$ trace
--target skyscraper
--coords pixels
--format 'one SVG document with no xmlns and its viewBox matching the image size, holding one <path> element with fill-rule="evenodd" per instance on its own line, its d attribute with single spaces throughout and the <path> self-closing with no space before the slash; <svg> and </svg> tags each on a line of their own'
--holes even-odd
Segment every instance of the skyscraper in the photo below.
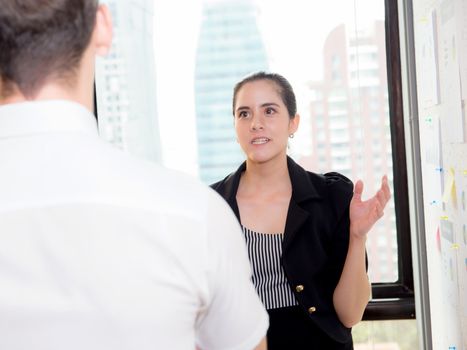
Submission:
<svg viewBox="0 0 467 350">
<path fill-rule="evenodd" d="M 310 108 L 311 112 L 313 155 L 300 161 L 304 166 L 318 172 L 337 171 L 353 179 L 363 179 L 365 184 L 365 194 L 373 194 L 379 187 L 382 175 L 387 174 L 392 181 L 392 153 L 389 123 L 384 21 L 376 21 L 368 28 L 350 33 L 343 24 L 335 28 L 328 36 L 325 43 L 323 55 L 324 69 L 324 81 L 311 84 L 313 99 Z M 370 276 L 373 281 L 382 282 L 395 281 L 397 277 L 397 251 L 395 225 L 394 202 L 390 201 L 385 217 L 378 223 L 369 235 L 368 246 L 370 261 Z"/>
<path fill-rule="evenodd" d="M 129 1 L 105 0 L 112 14 L 114 36 L 111 51 L 106 57 L 98 59 L 96 66 L 97 99 L 100 133 L 103 138 L 118 147 L 136 156 L 157 162 L 161 160 L 160 140 L 156 108 L 155 63 L 153 48 L 153 30 L 154 16 L 152 0 L 135 0 Z"/>
<path fill-rule="evenodd" d="M 256 23 L 257 11 L 254 5 L 249 0 L 209 0 L 204 3 L 200 33 L 196 57 L 195 78 L 195 92 L 198 156 L 201 179 L 206 183 L 211 183 L 224 177 L 238 166 L 244 158 L 239 146 L 235 141 L 235 135 L 232 112 L 232 93 L 235 83 L 247 74 L 268 68 L 267 57 L 262 39 Z"/>
</svg>

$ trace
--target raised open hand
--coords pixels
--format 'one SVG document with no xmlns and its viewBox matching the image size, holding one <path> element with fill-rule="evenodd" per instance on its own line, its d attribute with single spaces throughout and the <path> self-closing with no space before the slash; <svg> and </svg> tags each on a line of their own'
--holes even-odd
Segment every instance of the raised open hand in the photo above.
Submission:
<svg viewBox="0 0 467 350">
<path fill-rule="evenodd" d="M 370 230 L 375 223 L 383 216 L 385 207 L 391 196 L 386 174 L 382 179 L 381 186 L 375 195 L 367 200 L 363 201 L 361 199 L 363 191 L 363 182 L 360 180 L 357 181 L 354 188 L 354 193 L 350 205 L 350 234 L 359 237 L 364 237 Z"/>
</svg>

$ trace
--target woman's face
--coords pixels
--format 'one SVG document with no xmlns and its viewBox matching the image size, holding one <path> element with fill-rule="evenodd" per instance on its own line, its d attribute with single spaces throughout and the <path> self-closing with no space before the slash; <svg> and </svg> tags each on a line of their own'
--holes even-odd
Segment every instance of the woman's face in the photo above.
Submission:
<svg viewBox="0 0 467 350">
<path fill-rule="evenodd" d="M 234 109 L 235 127 L 238 141 L 249 160 L 258 163 L 263 163 L 270 160 L 286 156 L 287 144 L 289 136 L 297 130 L 299 119 L 298 114 L 295 118 L 290 119 L 287 109 L 278 91 L 278 87 L 275 83 L 268 80 L 260 80 L 246 83 L 237 93 Z"/>
</svg>

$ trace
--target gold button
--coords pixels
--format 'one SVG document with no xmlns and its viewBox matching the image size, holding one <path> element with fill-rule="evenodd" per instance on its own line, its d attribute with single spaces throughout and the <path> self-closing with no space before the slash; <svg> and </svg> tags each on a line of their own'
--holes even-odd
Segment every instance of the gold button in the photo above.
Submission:
<svg viewBox="0 0 467 350">
<path fill-rule="evenodd" d="M 313 306 L 309 308 L 308 311 L 311 315 L 313 313 L 316 311 L 316 307 Z"/>
<path fill-rule="evenodd" d="M 304 290 L 304 286 L 302 285 L 297 285 L 295 288 L 296 292 L 300 293 L 301 292 Z"/>
</svg>

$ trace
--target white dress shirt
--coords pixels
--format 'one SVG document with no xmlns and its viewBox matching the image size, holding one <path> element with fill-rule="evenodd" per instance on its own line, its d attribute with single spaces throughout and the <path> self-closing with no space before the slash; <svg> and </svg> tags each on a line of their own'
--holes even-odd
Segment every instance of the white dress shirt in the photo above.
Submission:
<svg viewBox="0 0 467 350">
<path fill-rule="evenodd" d="M 81 105 L 65 101 L 45 101 L 12 104 L 0 107 L 0 350 L 52 350 L 161 349 L 165 350 L 194 349 L 196 343 L 202 349 L 252 349 L 266 333 L 268 324 L 267 315 L 251 283 L 251 270 L 239 224 L 227 204 L 216 193 L 199 182 L 186 176 L 131 157 L 107 144 L 98 137 L 95 117 Z"/>
</svg>

